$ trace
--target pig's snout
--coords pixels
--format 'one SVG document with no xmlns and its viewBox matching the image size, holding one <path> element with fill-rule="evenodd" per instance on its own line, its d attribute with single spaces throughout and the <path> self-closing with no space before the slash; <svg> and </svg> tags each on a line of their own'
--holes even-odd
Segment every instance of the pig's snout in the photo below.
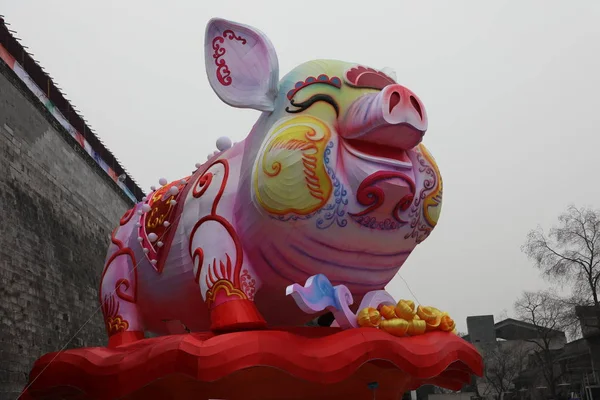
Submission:
<svg viewBox="0 0 600 400">
<path fill-rule="evenodd" d="M 380 92 L 376 94 L 367 94 L 357 99 L 348 109 L 340 124 L 340 133 L 344 139 L 362 141 L 370 143 L 394 147 L 405 150 L 411 149 L 420 143 L 427 128 L 427 117 L 424 106 L 415 94 L 407 88 L 398 84 L 394 84 L 386 87 Z"/>
<path fill-rule="evenodd" d="M 381 94 L 383 98 L 383 101 L 388 103 L 386 119 L 389 123 L 397 123 L 396 120 L 400 120 L 402 122 L 412 122 L 420 126 L 424 118 L 424 109 L 416 95 L 406 88 L 400 85 L 390 85 L 383 90 Z"/>
</svg>

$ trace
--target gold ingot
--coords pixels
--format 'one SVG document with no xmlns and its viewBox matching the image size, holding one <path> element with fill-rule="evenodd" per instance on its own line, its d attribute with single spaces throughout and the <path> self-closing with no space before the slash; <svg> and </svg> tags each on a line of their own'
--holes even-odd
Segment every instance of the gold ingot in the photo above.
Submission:
<svg viewBox="0 0 600 400">
<path fill-rule="evenodd" d="M 417 314 L 420 318 L 421 319 L 429 323 L 429 322 L 433 322 L 436 318 L 437 313 L 435 311 L 432 307 L 428 307 L 419 305 L 417 308 Z"/>
<path fill-rule="evenodd" d="M 434 321 L 426 324 L 427 327 L 426 328 L 427 331 L 433 331 L 438 330 L 441 322 L 442 317 L 443 316 L 440 315 L 436 316 Z"/>
<path fill-rule="evenodd" d="M 388 320 L 382 320 L 379 327 L 382 330 L 399 337 L 405 336 L 409 328 L 410 322 L 399 318 Z"/>
<path fill-rule="evenodd" d="M 441 322 L 442 314 L 439 310 L 433 307 L 418 306 L 417 310 L 417 314 L 420 318 L 426 322 L 426 331 L 433 331 L 437 329 Z"/>
<path fill-rule="evenodd" d="M 447 315 L 446 315 L 441 318 L 439 329 L 446 332 L 450 332 L 454 330 L 456 326 L 455 323 L 452 318 L 451 318 Z"/>
<path fill-rule="evenodd" d="M 410 324 L 407 333 L 410 336 L 415 336 L 420 335 L 425 333 L 426 329 L 426 322 L 423 320 L 412 320 L 414 321 L 410 321 Z"/>
<path fill-rule="evenodd" d="M 357 316 L 357 321 L 360 327 L 378 327 L 381 321 L 381 315 L 379 311 L 372 307 L 368 307 L 360 311 Z"/>
<path fill-rule="evenodd" d="M 382 316 L 387 320 L 398 318 L 395 311 L 395 307 L 393 306 L 387 305 L 383 305 L 379 307 L 379 311 Z"/>
<path fill-rule="evenodd" d="M 397 304 L 395 308 L 395 312 L 398 317 L 409 321 L 413 320 L 416 314 L 414 310 L 414 303 L 410 300 L 400 300 Z"/>
</svg>

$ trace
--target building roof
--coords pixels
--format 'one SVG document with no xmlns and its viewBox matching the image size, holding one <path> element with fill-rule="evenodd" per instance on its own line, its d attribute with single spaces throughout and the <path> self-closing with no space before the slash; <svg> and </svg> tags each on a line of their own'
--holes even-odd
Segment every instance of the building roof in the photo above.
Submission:
<svg viewBox="0 0 600 400">
<path fill-rule="evenodd" d="M 108 174 L 133 202 L 140 201 L 144 194 L 141 188 L 126 171 L 110 150 L 107 149 L 98 137 L 61 92 L 53 80 L 19 41 L 19 39 L 15 36 L 16 32 L 8 28 L 9 24 L 5 22 L 4 17 L 0 14 L 0 59 L 6 62 L 9 66 L 34 94 L 46 107 L 57 120 L 79 143 L 96 162 L 103 171 Z M 125 174 L 124 181 L 118 178 Z"/>
<path fill-rule="evenodd" d="M 497 337 L 507 340 L 530 339 L 534 339 L 539 337 L 538 331 L 540 327 L 530 323 L 510 318 L 508 318 L 499 322 L 494 325 Z M 553 329 L 549 329 L 548 337 L 564 337 L 565 333 L 562 331 Z"/>
<path fill-rule="evenodd" d="M 494 324 L 495 337 L 506 340 L 523 340 L 539 338 L 538 327 L 530 323 L 510 318 L 508 318 Z M 551 329 L 549 333 L 549 337 L 564 337 L 565 333 L 559 330 Z M 470 341 L 470 335 L 464 335 L 463 339 Z"/>
</svg>

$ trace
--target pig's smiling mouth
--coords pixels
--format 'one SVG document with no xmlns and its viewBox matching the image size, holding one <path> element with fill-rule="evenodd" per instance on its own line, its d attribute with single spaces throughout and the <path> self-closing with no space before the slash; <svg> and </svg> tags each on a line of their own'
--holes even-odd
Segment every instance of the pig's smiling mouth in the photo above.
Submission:
<svg viewBox="0 0 600 400">
<path fill-rule="evenodd" d="M 343 139 L 344 147 L 352 154 L 357 157 L 368 161 L 380 163 L 408 169 L 412 168 L 412 163 L 405 149 L 406 136 L 410 136 L 409 140 L 416 145 L 420 142 L 425 132 L 420 131 L 409 125 L 397 125 L 395 126 L 388 126 L 371 131 L 359 137 L 350 139 Z"/>
</svg>

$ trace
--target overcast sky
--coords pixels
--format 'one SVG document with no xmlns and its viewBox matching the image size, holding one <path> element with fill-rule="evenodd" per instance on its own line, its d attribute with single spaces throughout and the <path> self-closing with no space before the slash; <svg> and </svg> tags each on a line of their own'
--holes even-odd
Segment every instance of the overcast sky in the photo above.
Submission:
<svg viewBox="0 0 600 400">
<path fill-rule="evenodd" d="M 278 52 L 281 76 L 299 63 L 316 58 L 331 58 L 396 69 L 399 82 L 417 93 L 426 106 L 431 123 L 424 141 L 439 164 L 444 180 L 444 203 L 440 221 L 430 238 L 418 247 L 400 271 L 420 302 L 447 310 L 457 320 L 460 330 L 466 330 L 467 315 L 494 314 L 510 309 L 522 290 L 536 290 L 548 286 L 519 249 L 528 231 L 539 224 L 549 228 L 569 203 L 597 206 L 600 193 L 598 150 L 600 143 L 600 1 L 402 1 L 306 0 L 295 2 L 258 1 L 144 0 L 62 1 L 0 0 L 0 11 L 32 53 L 145 191 L 161 177 L 176 179 L 186 175 L 215 148 L 215 140 L 224 134 L 237 142 L 246 136 L 259 112 L 229 108 L 214 95 L 206 78 L 203 54 L 204 29 L 209 18 L 217 16 L 256 26 L 269 36 Z M 394 298 L 412 298 L 400 276 L 387 285 Z"/>
</svg>

